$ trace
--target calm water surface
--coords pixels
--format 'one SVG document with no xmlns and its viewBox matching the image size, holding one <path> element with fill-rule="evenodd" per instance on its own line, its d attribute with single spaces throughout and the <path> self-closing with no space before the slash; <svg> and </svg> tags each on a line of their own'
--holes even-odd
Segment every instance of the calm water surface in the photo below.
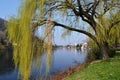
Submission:
<svg viewBox="0 0 120 80">
<path fill-rule="evenodd" d="M 74 48 L 72 49 L 60 48 L 56 48 L 58 49 L 54 49 L 52 54 L 51 57 L 51 61 L 50 59 L 51 64 L 50 67 L 50 71 L 48 75 L 51 75 L 59 71 L 62 71 L 70 67 L 70 66 L 74 66 L 78 64 L 78 63 L 82 63 L 85 62 L 86 57 L 86 53 L 82 53 L 81 51 Z M 0 55 L 0 80 L 17 80 L 18 71 L 16 70 L 15 69 L 12 59 L 12 57 L 9 52 L 5 51 L 5 53 L 4 51 L 5 55 Z M 39 58 L 34 58 L 31 72 L 31 78 L 37 78 L 35 77 L 45 76 L 46 72 L 46 63 L 45 65 L 47 55 L 45 53 L 40 56 L 36 56 Z M 40 64 L 39 66 L 39 61 L 43 62 L 42 63 L 42 67 Z M 36 68 L 36 65 L 36 61 L 38 61 L 38 64 Z M 40 72 L 41 70 L 41 74 Z"/>
</svg>

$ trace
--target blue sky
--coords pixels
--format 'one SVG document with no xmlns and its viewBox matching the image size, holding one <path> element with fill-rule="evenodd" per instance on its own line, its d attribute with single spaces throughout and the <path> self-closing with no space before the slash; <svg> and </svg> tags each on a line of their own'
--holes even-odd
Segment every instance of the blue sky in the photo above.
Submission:
<svg viewBox="0 0 120 80">
<path fill-rule="evenodd" d="M 65 36 L 67 37 L 63 39 L 61 36 L 61 34 L 63 30 L 63 28 L 56 28 L 55 31 L 55 39 L 54 37 L 55 44 L 60 45 L 66 45 L 70 44 L 81 43 L 85 42 L 85 35 L 75 32 L 72 32 L 71 36 Z M 9 19 L 10 16 L 16 16 L 18 11 L 18 7 L 20 6 L 20 0 L 0 0 L 0 18 L 7 19 Z"/>
<path fill-rule="evenodd" d="M 0 0 L 0 18 L 7 19 L 11 16 L 14 15 L 15 16 L 17 14 L 17 10 L 20 5 L 20 0 Z"/>
</svg>

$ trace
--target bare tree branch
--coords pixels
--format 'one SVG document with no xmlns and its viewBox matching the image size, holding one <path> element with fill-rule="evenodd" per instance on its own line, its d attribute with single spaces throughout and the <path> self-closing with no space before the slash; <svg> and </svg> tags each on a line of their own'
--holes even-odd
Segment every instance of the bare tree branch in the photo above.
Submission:
<svg viewBox="0 0 120 80">
<path fill-rule="evenodd" d="M 93 3 L 92 13 L 92 17 L 95 13 L 95 11 L 100 1 L 101 0 L 96 1 L 98 0 L 95 0 L 94 5 Z"/>
<path fill-rule="evenodd" d="M 78 32 L 84 34 L 94 40 L 98 46 L 99 46 L 98 42 L 95 36 L 92 34 L 86 31 L 79 29 L 78 29 L 71 27 L 68 26 L 54 21 L 49 21 L 51 20 L 47 21 L 49 20 L 43 20 L 41 25 L 41 22 L 35 23 L 34 23 L 33 27 L 41 26 L 48 21 L 49 22 L 54 25 L 54 27 L 58 26 L 69 30 Z"/>
<path fill-rule="evenodd" d="M 66 1 L 66 6 L 69 8 L 71 8 L 76 16 L 79 16 L 79 13 L 74 6 L 74 5 L 67 0 Z"/>
<path fill-rule="evenodd" d="M 99 45 L 95 36 L 90 33 L 86 31 L 74 28 L 67 26 L 63 24 L 57 23 L 59 22 L 52 21 L 54 24 L 54 26 L 58 26 L 69 30 L 74 31 L 85 34 L 86 35 L 95 41 L 98 46 L 99 46 Z"/>
<path fill-rule="evenodd" d="M 79 8 L 79 12 L 82 11 L 82 7 L 80 1 L 81 0 L 77 0 L 78 6 Z"/>
</svg>

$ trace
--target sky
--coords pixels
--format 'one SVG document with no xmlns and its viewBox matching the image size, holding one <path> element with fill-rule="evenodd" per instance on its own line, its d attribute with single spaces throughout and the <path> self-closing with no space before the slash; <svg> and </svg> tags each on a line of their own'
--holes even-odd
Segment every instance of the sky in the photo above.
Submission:
<svg viewBox="0 0 120 80">
<path fill-rule="evenodd" d="M 16 16 L 17 14 L 17 10 L 20 5 L 20 0 L 0 0 L 0 18 L 7 19 L 11 16 Z"/>
<path fill-rule="evenodd" d="M 86 41 L 85 38 L 86 40 L 86 36 L 82 34 L 76 32 L 72 32 L 71 35 L 67 36 L 64 38 L 61 37 L 61 33 L 63 32 L 63 28 L 55 28 L 54 37 L 54 44 L 61 45 L 65 45 L 74 44 L 78 43 L 76 44 L 82 43 Z M 0 0 L 0 18 L 2 18 L 7 20 L 11 17 L 9 16 L 17 16 L 18 12 L 18 9 L 20 5 L 20 0 Z"/>
</svg>

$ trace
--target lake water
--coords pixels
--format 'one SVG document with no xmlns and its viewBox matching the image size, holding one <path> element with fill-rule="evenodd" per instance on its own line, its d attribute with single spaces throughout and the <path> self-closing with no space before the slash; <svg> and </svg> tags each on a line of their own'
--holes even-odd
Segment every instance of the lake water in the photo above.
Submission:
<svg viewBox="0 0 120 80">
<path fill-rule="evenodd" d="M 50 70 L 48 75 L 51 75 L 59 71 L 63 71 L 68 68 L 72 66 L 74 66 L 78 64 L 78 63 L 82 63 L 85 62 L 86 57 L 86 53 L 82 53 L 81 51 L 76 49 L 77 48 L 68 49 L 70 48 L 66 49 L 68 48 L 56 48 L 58 49 L 54 49 L 52 55 L 51 54 L 51 59 Z M 12 53 L 5 52 L 6 55 L 0 55 L 0 80 L 17 80 L 18 71 L 13 68 L 15 68 L 12 60 L 12 57 L 13 56 L 7 55 Z M 45 72 L 46 68 L 46 63 L 45 65 L 46 60 L 46 56 L 48 56 L 45 53 L 39 56 L 36 56 L 39 58 L 35 58 L 34 57 L 33 64 L 31 72 L 31 77 L 34 78 L 42 76 L 45 76 L 46 72 L 45 74 L 46 70 Z M 36 63 L 36 59 L 37 59 L 37 60 L 42 62 L 42 66 L 41 67 L 39 64 L 36 66 L 40 66 L 39 67 L 38 67 L 34 66 L 36 65 L 35 61 Z M 41 70 L 41 74 L 40 72 Z"/>
</svg>

